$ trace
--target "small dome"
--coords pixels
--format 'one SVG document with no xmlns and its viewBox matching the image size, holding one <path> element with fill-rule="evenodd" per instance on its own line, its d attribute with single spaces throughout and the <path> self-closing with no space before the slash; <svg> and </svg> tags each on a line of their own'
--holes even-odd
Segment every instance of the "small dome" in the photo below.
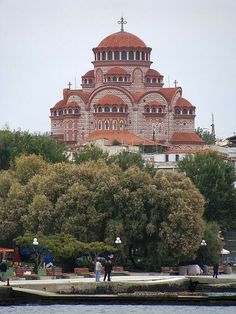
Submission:
<svg viewBox="0 0 236 314">
<path fill-rule="evenodd" d="M 72 101 L 70 103 L 69 101 L 66 105 L 67 108 L 75 108 L 75 109 L 79 108 L 79 107 L 77 103 L 78 102 Z"/>
<path fill-rule="evenodd" d="M 83 77 L 90 77 L 94 78 L 94 70 L 92 70 L 88 71 L 86 74 L 85 73 Z"/>
<path fill-rule="evenodd" d="M 60 109 L 64 108 L 65 104 L 65 102 L 66 101 L 62 100 L 58 102 L 57 102 L 53 108 L 54 109 Z"/>
<path fill-rule="evenodd" d="M 97 104 L 102 105 L 124 105 L 124 101 L 119 97 L 114 95 L 107 95 L 103 97 L 99 100 L 98 100 Z"/>
<path fill-rule="evenodd" d="M 110 69 L 109 69 L 106 74 L 107 75 L 126 75 L 129 73 L 125 72 L 127 71 L 119 67 L 114 67 Z"/>
<path fill-rule="evenodd" d="M 120 48 L 122 47 L 131 48 L 137 47 L 144 48 L 148 47 L 146 45 L 141 39 L 134 35 L 130 33 L 126 32 L 118 32 L 110 35 L 103 39 L 98 46 L 98 48 Z"/>
<path fill-rule="evenodd" d="M 153 77 L 158 77 L 162 76 L 159 72 L 153 69 L 149 69 L 146 74 L 146 76 Z"/>
<path fill-rule="evenodd" d="M 152 101 L 150 102 L 149 103 L 145 105 L 145 107 L 149 106 L 154 107 L 159 107 L 157 108 L 164 107 L 164 105 L 157 101 Z"/>
<path fill-rule="evenodd" d="M 185 98 L 179 97 L 181 98 L 178 98 L 176 102 L 176 106 L 181 108 L 186 107 L 193 107 L 191 103 L 187 100 Z"/>
</svg>

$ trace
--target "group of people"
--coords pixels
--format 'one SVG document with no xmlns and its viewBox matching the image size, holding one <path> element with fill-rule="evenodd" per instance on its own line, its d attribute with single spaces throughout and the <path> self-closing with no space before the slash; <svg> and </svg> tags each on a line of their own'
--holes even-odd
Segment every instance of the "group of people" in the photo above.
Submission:
<svg viewBox="0 0 236 314">
<path fill-rule="evenodd" d="M 108 281 L 111 281 L 111 275 L 112 269 L 113 269 L 111 260 L 109 259 L 110 260 L 106 261 L 104 268 L 104 276 L 103 280 L 106 281 L 106 277 Z M 99 259 L 98 258 L 95 264 L 95 278 L 96 282 L 98 282 L 100 281 L 101 273 L 103 269 L 103 267 Z"/>
</svg>

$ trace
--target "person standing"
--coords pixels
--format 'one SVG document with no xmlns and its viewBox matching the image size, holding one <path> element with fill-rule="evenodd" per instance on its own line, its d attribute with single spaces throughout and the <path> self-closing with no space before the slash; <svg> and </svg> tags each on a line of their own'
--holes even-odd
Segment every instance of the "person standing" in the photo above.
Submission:
<svg viewBox="0 0 236 314">
<path fill-rule="evenodd" d="M 6 261 L 4 260 L 3 259 L 0 265 L 1 280 L 1 281 L 5 282 L 6 280 L 7 265 Z"/>
<path fill-rule="evenodd" d="M 112 265 L 111 260 L 108 260 L 106 263 L 104 268 L 105 272 L 104 277 L 104 282 L 106 279 L 106 277 L 108 277 L 108 281 L 111 281 L 111 277 L 110 279 L 112 269 Z"/>
<path fill-rule="evenodd" d="M 102 265 L 100 261 L 99 260 L 98 258 L 95 264 L 95 278 L 96 282 L 99 282 L 100 280 L 101 273 L 102 269 Z"/>
<path fill-rule="evenodd" d="M 213 266 L 213 279 L 214 277 L 217 278 L 218 274 L 219 267 L 218 263 L 215 263 Z"/>
</svg>

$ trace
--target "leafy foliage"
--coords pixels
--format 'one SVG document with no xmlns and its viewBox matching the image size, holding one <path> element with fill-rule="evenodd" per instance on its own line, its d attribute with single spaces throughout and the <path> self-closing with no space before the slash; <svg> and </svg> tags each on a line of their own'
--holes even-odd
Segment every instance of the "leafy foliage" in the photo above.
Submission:
<svg viewBox="0 0 236 314">
<path fill-rule="evenodd" d="M 199 127 L 196 129 L 196 133 L 205 143 L 206 144 L 213 144 L 214 142 L 214 138 L 213 138 L 211 133 L 209 131 Z"/>
<path fill-rule="evenodd" d="M 192 181 L 204 196 L 206 200 L 204 215 L 207 221 L 214 221 L 218 223 L 223 230 L 235 228 L 236 214 L 236 191 L 233 185 L 235 178 L 235 172 L 232 164 L 226 161 L 215 152 L 199 153 L 193 155 L 188 155 L 182 160 L 178 164 L 180 171 L 184 172 Z"/>
<path fill-rule="evenodd" d="M 89 161 L 96 161 L 100 159 L 102 159 L 107 160 L 108 156 L 108 153 L 104 152 L 102 149 L 95 145 L 91 144 L 87 144 L 83 149 L 76 154 L 74 158 L 76 164 L 80 164 Z"/>
</svg>

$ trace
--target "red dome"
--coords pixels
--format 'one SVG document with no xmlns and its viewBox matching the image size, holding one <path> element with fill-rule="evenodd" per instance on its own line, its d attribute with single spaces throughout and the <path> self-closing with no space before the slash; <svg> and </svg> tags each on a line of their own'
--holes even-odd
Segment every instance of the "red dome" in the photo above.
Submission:
<svg viewBox="0 0 236 314">
<path fill-rule="evenodd" d="M 184 107 L 193 107 L 191 103 L 187 100 L 185 98 L 179 97 L 176 102 L 176 106 L 179 107 L 183 108 Z"/>
<path fill-rule="evenodd" d="M 147 47 L 146 45 L 141 39 L 134 35 L 130 33 L 126 32 L 118 32 L 110 35 L 101 41 L 99 45 L 98 44 L 98 48 L 119 48 L 124 47 L 131 48 L 138 47 L 142 48 Z"/>
<path fill-rule="evenodd" d="M 107 75 L 126 75 L 128 74 L 127 71 L 122 68 L 118 67 L 114 67 L 110 69 L 109 69 L 106 74 Z"/>
<path fill-rule="evenodd" d="M 146 74 L 146 76 L 153 77 L 158 77 L 162 76 L 159 72 L 153 69 L 149 69 Z"/>
<path fill-rule="evenodd" d="M 124 105 L 124 101 L 119 97 L 114 95 L 107 95 L 103 97 L 97 102 L 100 105 Z"/>
</svg>

